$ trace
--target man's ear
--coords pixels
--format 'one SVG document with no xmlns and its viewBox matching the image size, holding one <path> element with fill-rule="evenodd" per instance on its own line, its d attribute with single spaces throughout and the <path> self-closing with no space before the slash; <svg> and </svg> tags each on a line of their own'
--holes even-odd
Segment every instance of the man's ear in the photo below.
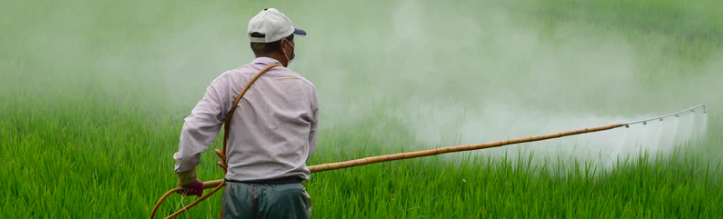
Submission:
<svg viewBox="0 0 723 219">
<path fill-rule="evenodd" d="M 293 50 L 293 48 L 292 44 L 290 40 L 286 38 L 285 37 L 282 43 L 286 43 L 284 44 L 288 47 L 291 47 Z"/>
<path fill-rule="evenodd" d="M 290 46 L 290 42 L 289 40 L 285 38 L 282 43 L 284 44 L 282 45 L 286 48 L 289 48 Z"/>
</svg>

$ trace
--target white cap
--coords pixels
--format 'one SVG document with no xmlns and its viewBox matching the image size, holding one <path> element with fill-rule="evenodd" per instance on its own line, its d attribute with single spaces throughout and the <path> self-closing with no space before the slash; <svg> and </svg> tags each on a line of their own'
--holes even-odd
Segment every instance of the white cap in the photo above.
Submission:
<svg viewBox="0 0 723 219">
<path fill-rule="evenodd" d="M 306 36 L 306 31 L 299 29 L 295 29 L 292 25 L 290 19 L 278 10 L 274 8 L 266 8 L 260 12 L 249 21 L 248 30 L 250 41 L 256 43 L 268 43 L 277 41 L 292 34 Z M 253 32 L 257 32 L 265 35 L 265 37 L 250 37 Z"/>
</svg>

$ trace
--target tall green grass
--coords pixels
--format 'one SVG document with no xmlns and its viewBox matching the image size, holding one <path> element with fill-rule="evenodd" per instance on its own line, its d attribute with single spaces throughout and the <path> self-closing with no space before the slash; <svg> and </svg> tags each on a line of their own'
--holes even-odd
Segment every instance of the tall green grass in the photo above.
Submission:
<svg viewBox="0 0 723 219">
<path fill-rule="evenodd" d="M 181 104 L 171 101 L 154 87 L 163 78 L 143 75 L 164 69 L 145 69 L 127 63 L 154 63 L 155 54 L 137 54 L 126 48 L 142 48 L 164 41 L 154 38 L 168 26 L 183 26 L 184 19 L 203 19 L 192 3 L 158 1 L 147 7 L 131 7 L 120 2 L 68 1 L 64 7 L 90 8 L 76 13 L 52 9 L 61 3 L 50 1 L 4 2 L 0 23 L 9 28 L 0 37 L 0 119 L 0 180 L 0 218 L 146 218 L 159 196 L 177 184 L 173 169 L 172 154 L 176 149 L 182 119 L 196 100 L 186 100 Z M 668 157 L 652 154 L 623 158 L 611 169 L 603 169 L 585 161 L 553 160 L 541 163 L 526 162 L 530 157 L 471 156 L 463 153 L 390 162 L 314 174 L 306 184 L 312 197 L 314 218 L 722 218 L 723 192 L 720 160 L 706 150 L 697 154 L 683 150 Z M 559 25 L 572 23 L 584 31 L 621 33 L 643 48 L 654 47 L 650 40 L 664 42 L 665 48 L 648 53 L 651 61 L 671 61 L 664 66 L 697 72 L 721 51 L 723 11 L 715 1 L 690 1 L 684 5 L 678 1 L 609 1 L 605 0 L 571 1 L 560 0 L 500 2 L 522 22 L 544 31 Z M 420 149 L 412 132 L 379 113 L 359 123 L 341 124 L 325 127 L 319 134 L 319 150 L 310 161 L 310 165 Z M 216 195 L 178 218 L 217 218 L 221 195 Z M 202 180 L 221 179 L 223 173 L 215 164 L 217 158 L 210 152 L 204 154 L 198 171 Z M 714 134 L 723 130 L 723 123 L 718 118 L 719 109 L 711 109 L 711 134 L 704 148 L 719 148 L 723 140 Z M 262 4 L 224 1 L 208 7 L 221 11 L 242 11 L 253 13 Z M 158 217 L 167 215 L 196 198 L 173 196 L 161 207 Z M 103 74 L 101 65 L 115 62 L 94 58 L 109 51 L 123 57 L 112 69 L 113 75 Z M 647 76 L 642 83 L 652 84 L 688 77 L 685 73 Z M 43 19 L 45 13 L 62 15 L 60 20 Z M 197 81 L 188 87 L 198 88 L 205 86 L 206 82 Z M 292 3 L 301 8 L 313 8 L 305 3 Z M 661 69 L 649 66 L 645 70 L 654 73 Z M 165 11 L 169 14 L 143 14 L 147 12 Z M 186 91 L 199 97 L 197 88 Z M 376 105 L 380 111 L 394 106 Z M 57 26 L 57 31 L 37 27 Z M 220 148 L 219 139 L 209 148 Z M 71 28 L 73 33 L 64 32 L 62 28 Z M 322 121 L 336 119 L 328 115 Z M 369 7 L 380 12 L 383 7 Z M 168 25 L 154 25 L 149 20 Z M 184 18 L 179 14 L 196 15 Z"/>
<path fill-rule="evenodd" d="M 715 218 L 723 214 L 719 206 L 723 201 L 719 163 L 699 160 L 695 157 L 675 154 L 673 158 L 648 155 L 623 159 L 613 169 L 604 170 L 589 163 L 552 160 L 547 163 L 529 164 L 526 157 L 481 157 L 445 155 L 364 166 L 348 169 L 317 173 L 307 185 L 313 200 L 314 215 L 319 218 L 447 218 L 484 217 L 495 218 L 564 217 L 587 218 Z M 173 147 L 160 147 L 156 145 L 173 145 L 180 122 L 166 118 L 150 119 L 140 112 L 106 118 L 112 110 L 95 108 L 92 115 L 70 113 L 65 115 L 48 111 L 24 122 L 43 124 L 42 128 L 30 129 L 17 120 L 10 123 L 18 129 L 3 128 L 2 158 L 8 165 L 0 171 L 6 180 L 2 189 L 4 218 L 143 218 L 162 193 L 175 185 L 171 162 L 156 158 L 173 152 Z M 321 135 L 320 150 L 309 164 L 332 162 L 391 152 L 396 149 L 379 150 L 394 143 L 369 141 L 368 130 L 362 126 L 355 129 L 327 130 Z M 221 198 L 217 194 L 180 218 L 215 218 Z M 220 169 L 212 163 L 218 159 L 209 153 L 203 156 L 204 163 L 200 168 L 200 178 L 206 180 L 222 178 Z M 194 199 L 173 196 L 162 206 L 160 215 L 166 215 Z M 220 148 L 217 141 L 212 147 Z"/>
</svg>

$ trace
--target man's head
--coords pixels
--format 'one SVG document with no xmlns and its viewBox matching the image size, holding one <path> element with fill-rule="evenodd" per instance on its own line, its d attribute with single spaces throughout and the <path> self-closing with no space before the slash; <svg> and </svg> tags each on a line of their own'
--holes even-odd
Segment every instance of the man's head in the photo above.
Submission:
<svg viewBox="0 0 723 219">
<path fill-rule="evenodd" d="M 285 67 L 295 57 L 294 48 L 294 35 L 306 36 L 306 31 L 299 29 L 295 29 L 292 25 L 290 19 L 274 8 L 266 8 L 260 12 L 249 21 L 248 31 L 250 42 L 250 46 L 256 57 L 269 57 L 279 60 Z"/>
</svg>

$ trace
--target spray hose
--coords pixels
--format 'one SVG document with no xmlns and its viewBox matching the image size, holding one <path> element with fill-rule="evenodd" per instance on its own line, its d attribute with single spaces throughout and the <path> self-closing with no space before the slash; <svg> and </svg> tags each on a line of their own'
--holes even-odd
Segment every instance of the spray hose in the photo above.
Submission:
<svg viewBox="0 0 723 219">
<path fill-rule="evenodd" d="M 614 124 L 605 126 L 588 128 L 546 135 L 521 138 L 478 144 L 453 146 L 434 149 L 370 157 L 334 163 L 330 163 L 308 166 L 311 173 L 347 168 L 382 162 L 423 157 L 455 152 L 483 149 L 544 140 L 588 133 L 604 131 L 642 123 L 644 125 L 651 121 L 657 120 L 661 121 L 665 118 L 674 116 L 677 117 L 682 113 L 693 112 L 698 108 L 702 108 L 704 114 L 707 113 L 706 106 L 702 104 L 678 112 L 653 118 L 627 123 Z M 223 168 L 225 174 L 227 170 L 225 153 L 230 119 L 239 101 L 256 79 L 266 71 L 278 65 L 274 64 L 263 69 L 252 78 L 243 90 L 236 100 L 226 120 L 224 132 L 223 151 L 215 150 L 215 153 L 222 159 L 217 164 Z M 213 188 L 213 190 L 187 206 L 164 218 L 170 219 L 186 211 L 220 190 L 226 184 L 223 179 L 209 181 L 203 182 L 203 190 Z M 184 188 L 179 187 L 170 190 L 163 195 L 158 201 L 151 212 L 150 218 L 153 219 L 159 206 L 170 195 L 176 192 L 183 191 Z M 222 208 L 219 217 L 222 215 L 223 210 Z"/>
</svg>

